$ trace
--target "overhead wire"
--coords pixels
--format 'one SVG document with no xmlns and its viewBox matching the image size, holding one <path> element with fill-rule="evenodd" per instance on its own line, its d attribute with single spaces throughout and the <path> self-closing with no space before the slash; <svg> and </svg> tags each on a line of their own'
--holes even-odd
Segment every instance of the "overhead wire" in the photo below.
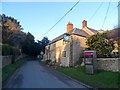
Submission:
<svg viewBox="0 0 120 90">
<path fill-rule="evenodd" d="M 110 8 L 111 0 L 110 0 L 108 6 L 105 16 L 105 17 L 103 21 L 102 28 L 100 29 L 103 29 L 105 22 L 106 21 L 109 9 Z"/>
<path fill-rule="evenodd" d="M 108 16 L 112 14 L 111 13 L 115 12 L 115 9 L 117 9 L 117 6 L 115 6 L 110 12 L 108 15 Z"/>
<path fill-rule="evenodd" d="M 101 3 L 94 13 L 93 14 L 88 21 L 90 22 L 97 13 L 103 4 L 103 2 L 101 2 Z"/>
<path fill-rule="evenodd" d="M 77 2 L 65 13 L 54 25 L 47 31 L 39 38 L 41 38 L 53 29 L 65 16 L 69 13 L 71 12 L 69 11 L 72 11 L 75 6 L 80 2 L 80 0 Z"/>
</svg>

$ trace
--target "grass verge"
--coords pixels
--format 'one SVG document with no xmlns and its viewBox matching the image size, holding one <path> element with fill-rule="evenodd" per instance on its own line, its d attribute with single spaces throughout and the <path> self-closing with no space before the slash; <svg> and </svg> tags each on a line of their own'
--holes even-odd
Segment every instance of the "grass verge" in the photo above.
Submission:
<svg viewBox="0 0 120 90">
<path fill-rule="evenodd" d="M 2 81 L 3 83 L 13 74 L 15 70 L 21 66 L 26 60 L 25 59 L 27 58 L 23 58 L 18 60 L 13 64 L 10 64 L 2 68 Z"/>
<path fill-rule="evenodd" d="M 103 71 L 98 72 L 93 75 L 89 75 L 85 73 L 85 68 L 83 67 L 79 67 L 75 68 L 75 67 L 70 68 L 64 67 L 57 67 L 56 70 L 57 70 L 64 73 L 65 74 L 71 77 L 72 78 L 73 78 L 86 84 L 87 84 L 96 88 L 119 88 L 120 85 L 119 80 L 120 73 L 117 72 Z"/>
</svg>

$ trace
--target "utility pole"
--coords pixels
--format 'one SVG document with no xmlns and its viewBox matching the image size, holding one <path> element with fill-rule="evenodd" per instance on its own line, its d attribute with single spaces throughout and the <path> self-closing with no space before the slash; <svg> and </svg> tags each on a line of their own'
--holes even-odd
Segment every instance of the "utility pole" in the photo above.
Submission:
<svg viewBox="0 0 120 90">
<path fill-rule="evenodd" d="M 118 26 L 120 29 L 120 0 L 118 3 Z"/>
</svg>

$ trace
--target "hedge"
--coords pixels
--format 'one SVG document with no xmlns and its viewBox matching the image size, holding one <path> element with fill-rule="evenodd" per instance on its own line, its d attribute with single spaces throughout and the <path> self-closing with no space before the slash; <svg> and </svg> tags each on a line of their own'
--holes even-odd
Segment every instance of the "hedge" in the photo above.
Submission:
<svg viewBox="0 0 120 90">
<path fill-rule="evenodd" d="M 1 46 L 0 44 L 0 48 L 2 45 L 2 55 L 4 56 L 9 55 L 13 55 L 13 51 L 14 51 L 12 46 L 11 46 L 7 44 L 2 44 Z"/>
</svg>

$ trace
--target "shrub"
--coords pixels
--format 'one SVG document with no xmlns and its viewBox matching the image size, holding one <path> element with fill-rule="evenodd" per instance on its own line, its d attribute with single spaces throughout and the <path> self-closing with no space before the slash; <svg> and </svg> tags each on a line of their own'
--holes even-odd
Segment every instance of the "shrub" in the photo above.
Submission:
<svg viewBox="0 0 120 90">
<path fill-rule="evenodd" d="M 46 59 L 46 64 L 50 64 L 51 60 L 49 58 L 47 61 Z"/>
</svg>

